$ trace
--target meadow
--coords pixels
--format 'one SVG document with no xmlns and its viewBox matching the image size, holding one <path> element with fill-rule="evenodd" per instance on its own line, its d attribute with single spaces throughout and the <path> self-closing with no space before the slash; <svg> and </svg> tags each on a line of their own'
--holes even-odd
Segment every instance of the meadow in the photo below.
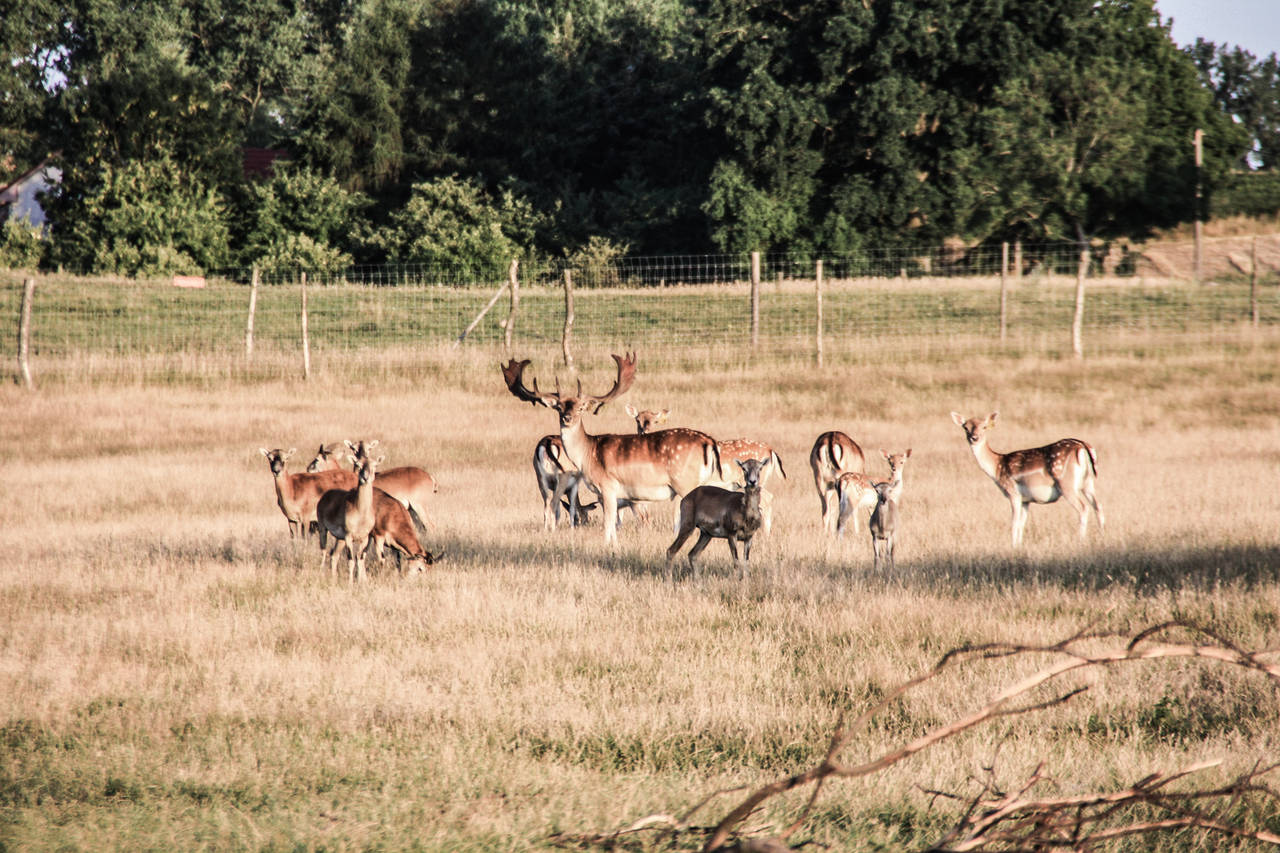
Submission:
<svg viewBox="0 0 1280 853">
<path fill-rule="evenodd" d="M 6 439 L 0 524 L 0 848 L 16 850 L 534 850 L 581 846 L 573 837 L 616 830 L 651 814 L 681 815 L 718 790 L 769 783 L 821 761 L 835 726 L 965 643 L 1051 643 L 1087 628 L 1128 633 L 1174 617 L 1202 624 L 1245 649 L 1280 649 L 1280 338 L 1267 328 L 1255 334 L 1070 357 L 947 346 L 935 338 L 896 350 L 843 341 L 820 370 L 809 359 L 700 349 L 640 356 L 636 386 L 587 422 L 589 432 L 630 431 L 623 405 L 672 408 L 671 424 L 767 441 L 783 458 L 787 479 L 774 478 L 774 532 L 756 540 L 749 577 L 740 581 L 722 541 L 706 550 L 700 576 L 670 581 L 661 570 L 674 506 L 625 522 L 617 549 L 606 547 L 599 522 L 545 534 L 529 457 L 538 438 L 555 430 L 555 413 L 518 402 L 502 386 L 497 347 L 417 346 L 411 353 L 320 357 L 312 380 L 241 375 L 201 356 L 168 380 L 144 354 L 67 370 L 38 388 L 0 387 Z M 1074 677 L 1088 692 L 1039 713 L 996 719 L 865 779 L 828 781 L 794 841 L 853 851 L 925 849 L 954 823 L 963 803 L 980 779 L 1016 788 L 1043 763 L 1053 794 L 1103 790 L 1209 759 L 1223 759 L 1202 782 L 1212 786 L 1280 754 L 1280 689 L 1259 674 L 1200 660 L 1138 662 Z M 447 558 L 426 575 L 403 579 L 388 565 L 355 589 L 322 573 L 316 544 L 290 540 L 260 448 L 296 447 L 295 472 L 322 441 L 379 438 L 388 463 L 426 466 L 440 481 L 426 546 Z M 1002 452 L 1074 435 L 1098 448 L 1098 491 L 1109 525 L 1081 543 L 1066 505 L 1033 506 L 1024 549 L 1010 551 L 1008 506 L 976 464 L 949 412 L 1002 414 L 990 444 Z M 864 520 L 840 543 L 824 538 L 807 457 L 815 436 L 829 428 L 844 430 L 865 448 L 871 473 L 884 467 L 877 451 L 910 449 L 896 569 L 874 571 Z M 849 760 L 874 757 L 984 704 L 1002 687 L 1046 664 L 1036 655 L 974 663 L 921 686 L 851 735 Z M 761 833 L 795 820 L 807 794 L 771 799 L 748 823 Z M 571 379 L 548 342 L 518 351 L 544 385 Z M 603 392 L 613 380 L 605 347 L 575 353 L 587 391 Z M 1161 849 L 1215 850 L 1255 846 L 1186 830 L 1163 837 Z M 705 835 L 628 835 L 621 849 L 696 849 Z M 730 793 L 706 803 L 690 822 L 713 825 L 737 799 Z M 1275 803 L 1235 816 L 1280 833 Z"/>
</svg>

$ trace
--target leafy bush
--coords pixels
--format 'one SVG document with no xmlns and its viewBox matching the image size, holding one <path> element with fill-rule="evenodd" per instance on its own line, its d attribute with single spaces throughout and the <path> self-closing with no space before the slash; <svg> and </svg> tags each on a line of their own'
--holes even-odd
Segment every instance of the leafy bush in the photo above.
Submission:
<svg viewBox="0 0 1280 853">
<path fill-rule="evenodd" d="M 455 268 L 467 274 L 497 276 L 512 259 L 529 255 L 531 237 L 539 219 L 526 200 L 507 192 L 496 202 L 475 182 L 453 176 L 415 184 L 405 206 L 391 215 L 389 224 L 375 235 L 374 241 L 386 252 L 388 260 L 398 263 L 416 263 Z"/>
<path fill-rule="evenodd" d="M 64 172 L 64 181 L 51 195 L 50 213 L 53 223 L 53 248 L 56 261 L 82 271 L 138 276 L 198 273 L 225 263 L 228 255 L 229 236 L 223 199 L 216 191 L 166 157 L 148 162 L 132 161 L 120 165 L 104 164 L 78 174 Z"/>
<path fill-rule="evenodd" d="M 40 230 L 25 220 L 10 220 L 5 221 L 0 231 L 0 268 L 36 270 L 39 266 L 45 253 L 47 245 Z"/>
<path fill-rule="evenodd" d="M 351 251 L 369 239 L 363 213 L 371 203 L 367 196 L 346 189 L 334 179 L 309 169 L 278 161 L 269 179 L 248 185 L 245 218 L 249 224 L 243 238 L 245 263 L 258 264 L 266 269 L 297 268 L 331 271 L 348 266 L 352 263 Z"/>
</svg>

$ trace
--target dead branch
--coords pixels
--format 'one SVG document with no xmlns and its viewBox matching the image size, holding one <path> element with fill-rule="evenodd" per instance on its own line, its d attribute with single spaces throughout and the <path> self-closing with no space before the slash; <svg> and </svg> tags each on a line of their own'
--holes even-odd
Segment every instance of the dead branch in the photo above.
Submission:
<svg viewBox="0 0 1280 853">
<path fill-rule="evenodd" d="M 1046 645 L 999 643 L 963 647 L 947 652 L 933 669 L 898 686 L 859 716 L 851 730 L 839 724 L 826 756 L 817 766 L 755 790 L 721 820 L 702 848 L 707 852 L 723 850 L 742 822 L 770 797 L 810 785 L 816 785 L 829 777 L 854 778 L 875 773 L 973 727 L 1000 717 L 1031 713 L 1065 703 L 1087 688 L 1078 688 L 1047 700 L 1011 707 L 1012 701 L 1064 676 L 1084 669 L 1110 667 L 1119 664 L 1170 658 L 1205 658 L 1256 671 L 1280 684 L 1280 666 L 1262 659 L 1275 651 L 1250 652 L 1241 649 L 1206 628 L 1186 622 L 1172 621 L 1151 626 L 1131 636 L 1120 647 L 1093 653 L 1085 648 L 1087 642 L 1108 638 L 1115 640 L 1121 635 L 1081 631 L 1057 643 Z M 913 741 L 861 763 L 847 764 L 838 758 L 852 736 L 852 730 L 861 727 L 905 693 L 957 667 L 980 660 L 1041 653 L 1062 658 L 1051 665 L 1012 684 L 972 714 L 936 728 Z M 1160 642 L 1156 640 L 1176 631 L 1188 632 L 1203 642 Z M 1224 831 L 1207 822 L 1193 824 L 1205 829 Z M 795 823 L 787 829 L 788 836 L 799 827 Z M 806 814 L 813 802 L 805 806 Z"/>
</svg>

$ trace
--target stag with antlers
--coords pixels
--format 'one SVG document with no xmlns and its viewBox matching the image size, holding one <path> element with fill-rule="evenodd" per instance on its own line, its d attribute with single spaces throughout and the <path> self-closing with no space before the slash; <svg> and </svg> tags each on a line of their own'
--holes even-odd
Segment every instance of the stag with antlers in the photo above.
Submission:
<svg viewBox="0 0 1280 853">
<path fill-rule="evenodd" d="M 617 516 L 619 499 L 638 501 L 660 501 L 682 497 L 704 482 L 723 478 L 715 440 L 705 433 L 687 428 L 668 429 L 644 434 L 588 434 L 583 423 L 584 414 L 597 412 L 603 405 L 627 391 L 635 378 L 636 358 L 634 354 L 612 356 L 618 367 L 613 388 L 603 395 L 584 394 L 579 381 L 576 394 L 540 391 L 535 378 L 532 389 L 525 385 L 523 375 L 530 360 L 511 360 L 502 369 L 508 390 L 520 400 L 554 409 L 559 413 L 561 437 L 566 454 L 601 497 L 606 542 L 617 543 Z"/>
</svg>

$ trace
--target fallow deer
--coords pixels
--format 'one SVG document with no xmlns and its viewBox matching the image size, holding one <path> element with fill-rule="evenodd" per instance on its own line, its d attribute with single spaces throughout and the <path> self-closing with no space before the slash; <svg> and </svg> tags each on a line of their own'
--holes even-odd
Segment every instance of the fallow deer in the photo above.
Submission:
<svg viewBox="0 0 1280 853">
<path fill-rule="evenodd" d="M 401 503 L 411 513 L 411 518 L 420 525 L 435 524 L 425 509 L 430 496 L 438 493 L 438 483 L 430 473 L 417 466 L 397 466 L 378 473 L 378 487 Z M 307 472 L 340 471 L 346 475 L 345 483 L 342 488 L 355 488 L 354 472 L 341 468 L 341 449 L 345 443 L 349 452 L 352 447 L 350 441 L 342 444 L 321 445 L 307 468 Z M 375 440 L 369 446 L 377 445 Z"/>
<path fill-rule="evenodd" d="M 680 504 L 679 527 L 676 539 L 667 550 L 666 567 L 669 575 L 674 558 L 696 528 L 700 533 L 700 537 L 688 554 L 690 570 L 695 571 L 695 559 L 707 546 L 713 538 L 725 538 L 735 563 L 739 567 L 741 576 L 745 578 L 746 566 L 749 562 L 752 539 L 763 522 L 760 504 L 762 490 L 760 484 L 762 469 L 769 467 L 769 460 L 747 459 L 736 463 L 742 472 L 744 480 L 744 490 L 739 492 L 708 485 L 697 487 L 683 497 Z M 743 542 L 743 558 L 740 563 L 736 541 Z"/>
<path fill-rule="evenodd" d="M 316 508 L 321 496 L 327 491 L 337 488 L 346 488 L 353 477 L 345 476 L 347 472 L 328 472 L 289 474 L 285 469 L 285 463 L 296 451 L 295 447 L 288 450 L 260 448 L 261 454 L 267 459 L 274 481 L 278 505 L 288 523 L 291 538 L 299 536 L 306 540 L 317 521 Z"/>
<path fill-rule="evenodd" d="M 376 520 L 374 485 L 377 465 L 384 457 L 372 458 L 366 454 L 359 458 L 351 458 L 356 467 L 357 488 L 351 490 L 335 489 L 324 493 L 317 508 L 319 522 L 333 539 L 328 554 L 331 575 L 337 573 L 336 561 L 338 548 L 344 545 L 347 551 L 349 583 L 353 583 L 358 575 L 361 582 L 366 579 L 365 556 Z"/>
<path fill-rule="evenodd" d="M 894 552 L 899 513 L 900 489 L 895 490 L 894 484 L 890 481 L 876 483 L 877 503 L 870 516 L 868 526 L 872 539 L 874 568 L 878 570 L 883 561 L 891 571 L 894 567 Z"/>
<path fill-rule="evenodd" d="M 811 450 L 810 463 L 821 504 L 824 529 L 829 533 L 836 533 L 840 502 L 837 482 L 844 473 L 864 474 L 865 460 L 862 450 L 848 435 L 838 431 L 828 431 L 819 436 Z"/>
<path fill-rule="evenodd" d="M 579 492 L 583 485 L 581 472 L 575 469 L 565 453 L 563 443 L 558 435 L 546 435 L 535 446 L 533 465 L 538 486 L 544 505 L 544 529 L 555 529 L 558 525 L 562 502 L 567 508 L 572 526 L 587 522 L 587 512 L 596 506 L 595 502 L 584 505 L 579 498 Z"/>
<path fill-rule="evenodd" d="M 520 400 L 554 409 L 559 413 L 561 439 L 567 455 L 601 497 L 606 542 L 616 544 L 619 500 L 648 501 L 668 500 L 683 496 L 709 479 L 722 477 L 715 441 L 705 433 L 685 428 L 669 429 L 647 434 L 588 434 L 582 419 L 626 391 L 634 381 L 636 360 L 634 354 L 625 357 L 615 354 L 617 377 L 612 388 L 605 395 L 589 395 L 582 392 L 580 383 L 576 394 L 541 392 L 535 379 L 532 390 L 524 385 L 523 374 L 530 362 L 512 360 L 501 368 L 509 391 Z"/>
<path fill-rule="evenodd" d="M 653 427 L 666 422 L 670 413 L 670 409 L 638 411 L 633 405 L 629 404 L 625 407 L 626 413 L 635 420 L 638 434 L 644 434 L 650 431 Z"/>
<path fill-rule="evenodd" d="M 906 462 L 912 456 L 909 448 L 905 453 L 889 454 L 882 450 L 880 452 L 890 467 L 890 476 L 888 480 L 873 479 L 861 473 L 846 472 L 838 476 L 836 486 L 838 513 L 836 532 L 838 537 L 843 537 L 844 531 L 850 518 L 860 509 L 874 510 L 877 504 L 879 486 L 884 485 L 889 488 L 894 499 L 899 499 L 903 486 L 903 472 Z"/>
<path fill-rule="evenodd" d="M 1021 545 L 1030 503 L 1050 504 L 1062 497 L 1078 513 L 1080 537 L 1086 537 L 1089 506 L 1093 508 L 1101 531 L 1105 525 L 1104 514 L 1094 493 L 1097 470 L 1096 452 L 1088 442 L 1072 438 L 1063 439 L 1045 446 L 1000 454 L 988 446 L 987 434 L 997 421 L 998 411 L 985 417 L 965 419 L 953 410 L 951 419 L 962 428 L 980 467 L 995 483 L 1010 504 L 1012 512 L 1011 540 L 1014 548 Z"/>
</svg>

